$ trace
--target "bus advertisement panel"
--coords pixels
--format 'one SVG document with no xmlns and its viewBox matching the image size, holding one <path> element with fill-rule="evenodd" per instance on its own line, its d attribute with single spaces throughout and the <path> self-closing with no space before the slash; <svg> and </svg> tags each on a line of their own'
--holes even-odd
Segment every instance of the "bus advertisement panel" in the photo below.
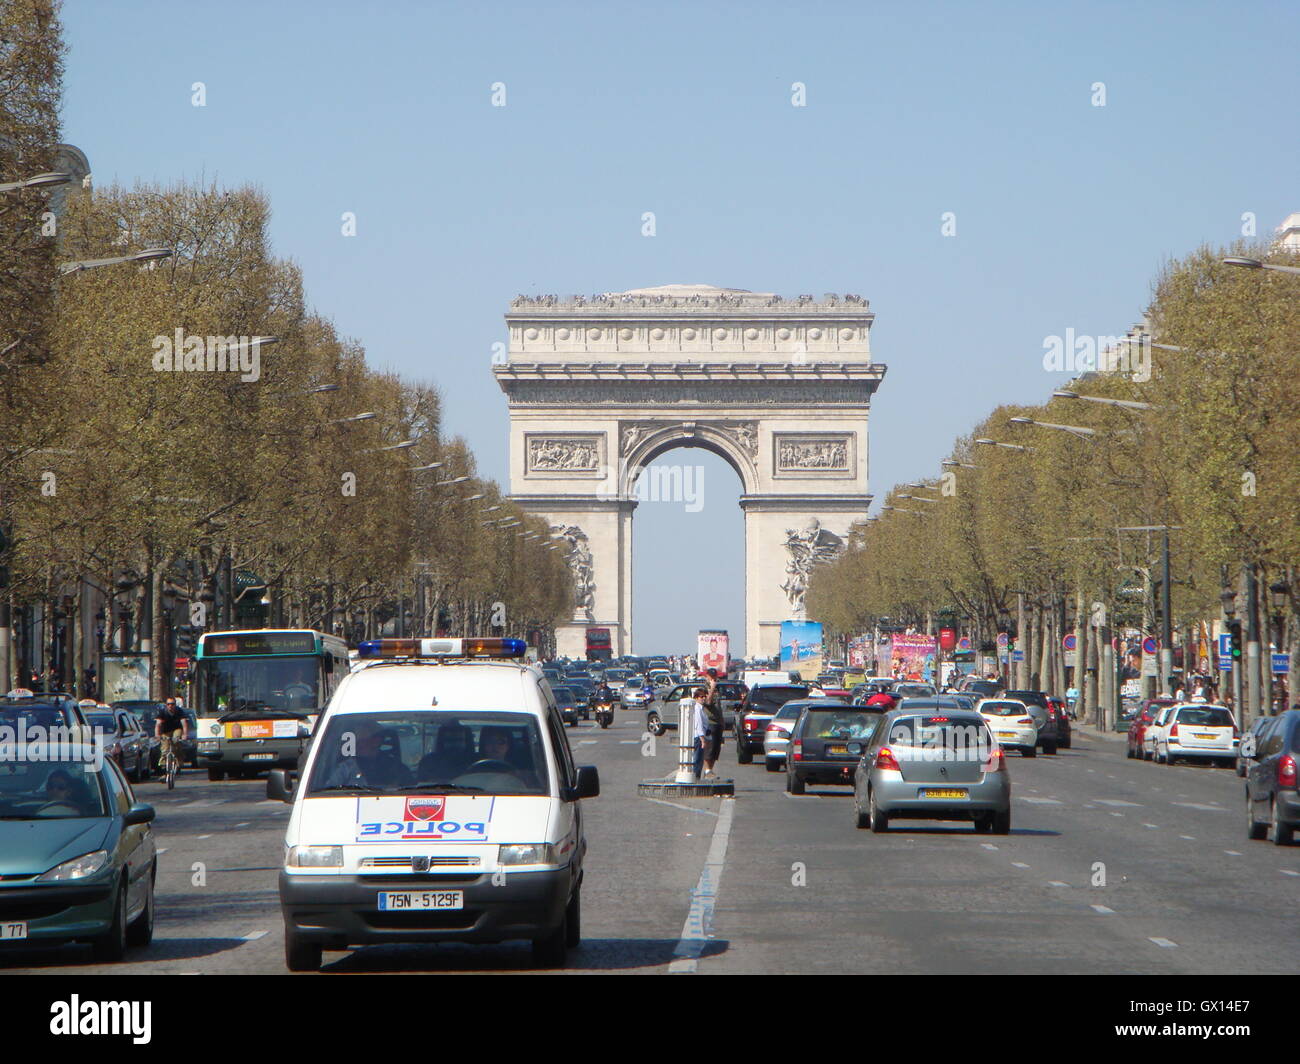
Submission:
<svg viewBox="0 0 1300 1064">
<path fill-rule="evenodd" d="M 780 644 L 780 666 L 783 671 L 794 672 L 806 680 L 814 681 L 822 671 L 822 653 L 823 627 L 819 622 L 801 621 L 783 621 L 781 625 Z"/>
</svg>

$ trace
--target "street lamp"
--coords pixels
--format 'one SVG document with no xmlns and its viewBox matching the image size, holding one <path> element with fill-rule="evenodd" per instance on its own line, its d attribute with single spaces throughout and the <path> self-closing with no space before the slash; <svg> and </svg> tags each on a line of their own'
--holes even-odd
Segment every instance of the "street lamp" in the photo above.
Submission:
<svg viewBox="0 0 1300 1064">
<path fill-rule="evenodd" d="M 1091 396 L 1086 396 L 1076 392 L 1065 390 L 1057 390 L 1052 393 L 1053 397 L 1060 398 L 1086 401 L 1111 406 L 1139 410 L 1150 410 L 1154 408 L 1153 404 L 1137 401 Z"/>
<path fill-rule="evenodd" d="M 966 463 L 953 460 L 946 460 L 940 463 L 943 468 L 950 469 L 962 468 L 969 469 L 977 469 L 978 467 L 971 463 Z"/>
<path fill-rule="evenodd" d="M 923 511 L 913 511 L 888 505 L 883 505 L 882 510 L 908 514 L 925 517 L 931 515 Z"/>
<path fill-rule="evenodd" d="M 485 498 L 485 495 L 481 493 L 472 494 L 471 496 L 465 497 L 461 500 L 466 502 L 479 500 Z"/>
<path fill-rule="evenodd" d="M 941 502 L 942 500 L 938 499 L 915 496 L 907 494 L 900 494 L 896 497 L 908 500 L 934 504 Z"/>
<path fill-rule="evenodd" d="M 127 255 L 94 260 L 86 260 L 64 263 L 58 266 L 60 274 L 65 275 L 105 266 L 136 262 L 149 262 L 169 258 L 175 253 L 169 248 L 153 248 Z M 271 342 L 271 338 L 253 338 L 254 344 L 260 340 L 263 343 Z"/>
<path fill-rule="evenodd" d="M 417 445 L 419 441 L 415 439 L 409 439 L 398 443 L 381 447 L 364 449 L 362 453 L 374 453 L 409 449 Z"/>
<path fill-rule="evenodd" d="M 325 423 L 330 424 L 339 424 L 360 422 L 372 420 L 378 416 L 373 412 L 363 412 L 355 415 L 330 420 Z"/>
<path fill-rule="evenodd" d="M 307 390 L 304 394 L 318 394 L 336 392 L 340 390 L 341 386 L 336 383 L 319 385 Z"/>
<path fill-rule="evenodd" d="M 1088 438 L 1097 435 L 1096 430 L 1086 427 L 1056 424 L 1039 421 L 1028 417 L 1012 417 L 1008 419 L 1010 423 L 1028 425 L 1054 430 L 1064 431 L 1083 438 Z"/>
<path fill-rule="evenodd" d="M 986 438 L 977 438 L 973 442 L 980 445 L 988 445 L 1021 452 L 1034 452 L 1034 448 L 1027 446 L 1001 442 Z"/>
<path fill-rule="evenodd" d="M 1242 257 L 1230 257 L 1222 260 L 1223 264 L 1251 269 L 1265 269 L 1294 274 L 1300 274 L 1300 268 L 1269 263 L 1257 259 Z"/>
<path fill-rule="evenodd" d="M 466 482 L 471 478 L 467 475 L 463 475 L 458 477 L 447 480 L 435 482 L 436 486 L 446 486 Z"/>
<path fill-rule="evenodd" d="M 445 464 L 440 461 L 414 467 L 411 467 L 411 471 L 427 471 L 436 469 L 441 467 Z"/>
<path fill-rule="evenodd" d="M 73 177 L 70 173 L 62 172 L 44 172 L 24 180 L 0 184 L 0 192 L 4 192 L 29 188 L 38 188 L 62 185 L 72 182 Z"/>
</svg>

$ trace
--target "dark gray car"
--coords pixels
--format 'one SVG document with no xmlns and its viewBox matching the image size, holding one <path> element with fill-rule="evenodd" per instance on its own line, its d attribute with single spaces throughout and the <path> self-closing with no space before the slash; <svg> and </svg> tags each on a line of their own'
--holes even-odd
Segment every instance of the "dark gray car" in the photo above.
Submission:
<svg viewBox="0 0 1300 1064">
<path fill-rule="evenodd" d="M 1282 713 L 1260 741 L 1256 759 L 1246 769 L 1246 792 L 1248 837 L 1253 840 L 1268 838 L 1278 846 L 1291 844 L 1295 830 L 1300 826 L 1300 792 L 1297 781 L 1297 764 L 1300 760 L 1300 708 Z"/>
<path fill-rule="evenodd" d="M 1038 727 L 1038 747 L 1044 754 L 1051 755 L 1056 754 L 1059 741 L 1059 731 L 1055 709 L 1048 706 L 1048 697 L 1045 692 L 1030 690 L 1007 690 L 1000 697 L 1026 703 Z"/>
</svg>

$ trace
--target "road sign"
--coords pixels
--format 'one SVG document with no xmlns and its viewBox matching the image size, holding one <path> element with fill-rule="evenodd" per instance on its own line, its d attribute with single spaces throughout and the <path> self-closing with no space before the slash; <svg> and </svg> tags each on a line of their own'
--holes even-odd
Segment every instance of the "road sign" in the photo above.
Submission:
<svg viewBox="0 0 1300 1064">
<path fill-rule="evenodd" d="M 1155 638 L 1151 637 L 1146 637 L 1142 643 L 1142 650 L 1145 655 L 1153 655 L 1157 653 L 1157 642 Z"/>
<path fill-rule="evenodd" d="M 1223 670 L 1232 669 L 1231 642 L 1231 636 L 1227 633 L 1221 633 L 1218 638 L 1218 669 Z"/>
<path fill-rule="evenodd" d="M 1275 675 L 1289 675 L 1289 655 L 1285 653 L 1274 653 L 1271 655 L 1272 661 L 1272 673 Z"/>
<path fill-rule="evenodd" d="M 957 649 L 960 651 L 968 651 L 972 650 L 972 642 L 970 637 L 962 637 L 958 640 Z"/>
<path fill-rule="evenodd" d="M 1065 651 L 1075 651 L 1077 648 L 1077 636 L 1073 633 L 1069 633 L 1064 636 L 1062 640 L 1062 646 Z"/>
<path fill-rule="evenodd" d="M 1012 650 L 1012 661 L 1017 663 L 1025 661 L 1025 654 L 1024 650 Z"/>
<path fill-rule="evenodd" d="M 1009 642 L 1009 637 L 1007 633 L 999 633 L 997 636 L 997 645 L 1000 647 L 1006 647 Z"/>
</svg>

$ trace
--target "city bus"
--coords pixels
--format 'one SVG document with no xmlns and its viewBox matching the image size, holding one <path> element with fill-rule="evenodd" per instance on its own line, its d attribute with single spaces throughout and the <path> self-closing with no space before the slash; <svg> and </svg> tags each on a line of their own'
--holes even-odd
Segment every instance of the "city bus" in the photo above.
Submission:
<svg viewBox="0 0 1300 1064">
<path fill-rule="evenodd" d="M 197 717 L 198 764 L 207 768 L 209 780 L 255 775 L 278 767 L 295 768 L 316 721 L 340 681 L 351 672 L 347 644 L 338 637 L 311 630 L 255 630 L 204 633 L 198 641 L 193 707 Z"/>
</svg>

